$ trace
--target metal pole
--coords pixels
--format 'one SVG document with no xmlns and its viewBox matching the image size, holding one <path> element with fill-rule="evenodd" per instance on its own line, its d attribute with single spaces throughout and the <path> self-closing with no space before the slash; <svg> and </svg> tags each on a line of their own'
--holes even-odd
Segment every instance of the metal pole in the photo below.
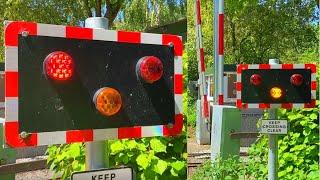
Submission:
<svg viewBox="0 0 320 180">
<path fill-rule="evenodd" d="M 91 142 L 85 143 L 85 147 L 86 165 L 86 170 L 92 170 L 96 169 L 105 168 L 109 166 L 109 158 L 108 141 L 94 141 L 96 142 Z M 99 29 L 108 29 L 108 19 L 103 17 L 90 17 L 92 18 L 87 18 L 85 21 L 85 27 Z"/>
<path fill-rule="evenodd" d="M 218 19 L 219 5 L 219 0 L 214 0 L 214 27 L 213 31 L 214 35 L 214 69 L 214 100 L 215 104 L 218 104 L 218 73 L 219 75 L 218 68 L 219 64 L 218 57 L 219 59 L 218 52 Z"/>
<path fill-rule="evenodd" d="M 278 178 L 277 170 L 278 162 L 278 146 L 277 135 L 273 134 L 269 134 L 269 141 L 268 160 L 268 180 L 277 180 Z M 276 114 L 277 110 L 275 109 L 270 109 L 269 112 L 269 119 L 275 119 L 277 118 Z M 279 64 L 279 60 L 277 59 L 270 59 L 269 62 L 269 64 Z"/>
<path fill-rule="evenodd" d="M 198 58 L 198 64 L 199 82 L 200 80 L 199 85 L 200 85 L 199 90 L 201 98 L 201 117 L 206 123 L 209 116 L 209 110 L 207 96 L 207 89 L 205 75 L 205 71 L 206 71 L 205 67 L 204 50 L 202 41 L 201 14 L 201 4 L 200 0 L 196 0 L 195 3 L 195 19 L 196 37 L 197 41 L 196 46 Z"/>
<path fill-rule="evenodd" d="M 219 105 L 223 105 L 224 103 L 223 91 L 224 87 L 224 0 L 216 0 L 214 5 L 215 7 L 215 30 L 214 28 L 215 36 L 215 84 L 216 82 L 215 89 L 216 87 L 215 92 L 216 97 L 215 98 L 215 102 L 218 102 Z"/>
</svg>

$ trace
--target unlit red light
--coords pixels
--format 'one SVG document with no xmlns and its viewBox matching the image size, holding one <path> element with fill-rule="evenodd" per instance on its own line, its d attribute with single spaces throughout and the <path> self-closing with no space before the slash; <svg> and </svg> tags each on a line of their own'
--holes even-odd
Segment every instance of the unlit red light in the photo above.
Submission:
<svg viewBox="0 0 320 180">
<path fill-rule="evenodd" d="M 282 90 L 280 90 L 282 89 L 278 87 L 274 87 L 270 89 L 270 94 L 272 98 L 277 99 L 281 98 L 283 94 Z"/>
<path fill-rule="evenodd" d="M 250 78 L 250 83 L 256 86 L 260 85 L 262 83 L 262 79 L 260 75 L 256 74 L 253 74 Z"/>
<path fill-rule="evenodd" d="M 294 86 L 298 86 L 302 85 L 303 81 L 303 76 L 300 74 L 293 74 L 290 79 L 290 81 Z"/>
<path fill-rule="evenodd" d="M 120 93 L 115 89 L 108 87 L 104 87 L 106 88 L 102 88 L 97 91 L 94 96 L 94 102 L 97 110 L 102 114 L 106 116 L 110 116 L 114 115 L 120 111 L 122 105 L 122 101 Z"/>
<path fill-rule="evenodd" d="M 159 80 L 162 77 L 163 73 L 163 65 L 160 59 L 154 56 L 148 56 L 141 58 L 138 62 L 137 67 L 138 73 L 141 79 L 142 78 L 145 82 L 149 83 L 152 83 Z"/>
<path fill-rule="evenodd" d="M 48 77 L 55 80 L 67 80 L 71 78 L 73 74 L 73 61 L 72 57 L 68 54 L 64 52 L 60 51 L 56 51 L 51 53 L 45 58 L 44 65 L 45 71 Z"/>
</svg>

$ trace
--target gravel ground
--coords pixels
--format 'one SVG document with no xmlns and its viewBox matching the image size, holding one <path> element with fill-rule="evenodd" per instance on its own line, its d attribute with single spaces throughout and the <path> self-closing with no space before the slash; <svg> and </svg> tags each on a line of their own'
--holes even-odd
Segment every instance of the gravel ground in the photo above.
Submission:
<svg viewBox="0 0 320 180">
<path fill-rule="evenodd" d="M 21 173 L 16 174 L 15 179 L 18 180 L 45 180 L 52 179 L 53 175 L 53 174 L 50 170 L 46 169 L 42 170 L 40 170 L 27 172 Z"/>
<path fill-rule="evenodd" d="M 16 180 L 47 180 L 52 179 L 53 175 L 53 172 L 47 169 L 43 169 L 43 170 L 32 171 L 20 173 L 17 173 L 15 177 Z M 39 156 L 32 158 L 28 158 L 18 159 L 17 158 L 16 163 L 19 163 L 33 161 L 38 160 L 45 159 L 48 157 L 46 156 Z"/>
<path fill-rule="evenodd" d="M 199 145 L 196 141 L 195 132 L 195 128 L 189 127 L 188 128 L 188 132 L 187 151 L 189 154 L 192 153 L 201 153 L 201 152 L 205 153 L 210 152 L 210 145 Z"/>
</svg>

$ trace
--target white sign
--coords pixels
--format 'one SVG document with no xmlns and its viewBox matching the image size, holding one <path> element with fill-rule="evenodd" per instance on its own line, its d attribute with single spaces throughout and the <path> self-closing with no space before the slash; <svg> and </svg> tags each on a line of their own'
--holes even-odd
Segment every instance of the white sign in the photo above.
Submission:
<svg viewBox="0 0 320 180">
<path fill-rule="evenodd" d="M 287 124 L 287 120 L 262 120 L 261 127 L 261 128 L 260 132 L 266 134 L 287 134 L 288 125 Z"/>
<path fill-rule="evenodd" d="M 126 167 L 122 168 L 103 169 L 94 170 L 90 171 L 78 172 L 73 173 L 71 177 L 71 180 L 133 180 L 133 172 L 132 168 Z"/>
</svg>

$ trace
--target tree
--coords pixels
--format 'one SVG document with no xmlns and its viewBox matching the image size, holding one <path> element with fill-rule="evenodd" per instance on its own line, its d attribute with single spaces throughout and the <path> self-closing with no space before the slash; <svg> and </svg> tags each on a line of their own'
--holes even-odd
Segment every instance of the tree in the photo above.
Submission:
<svg viewBox="0 0 320 180">
<path fill-rule="evenodd" d="M 120 29 L 133 30 L 137 31 L 141 31 L 151 27 L 158 26 L 162 24 L 165 24 L 176 21 L 181 18 L 185 17 L 186 11 L 186 0 L 127 0 L 119 17 L 115 22 L 115 28 Z"/>
<path fill-rule="evenodd" d="M 278 58 L 283 62 L 293 63 L 304 62 L 310 62 L 315 61 L 317 54 L 317 44 L 319 40 L 317 37 L 317 31 L 318 27 L 315 22 L 319 19 L 319 13 L 316 13 L 316 1 L 298 0 L 274 0 L 270 1 L 244 0 L 233 1 L 225 0 L 225 63 L 233 64 L 246 63 L 267 63 L 269 58 Z M 202 24 L 205 56 L 208 66 L 212 66 L 213 54 L 213 18 L 213 5 L 211 0 L 202 0 L 201 8 L 202 12 L 203 26 Z M 198 80 L 197 69 L 197 63 L 195 47 L 194 18 L 194 1 L 188 1 L 188 41 L 187 45 L 188 61 L 188 76 L 189 80 Z"/>
<path fill-rule="evenodd" d="M 137 30 L 144 30 L 148 27 L 154 26 L 174 21 L 184 16 L 186 12 L 186 0 L 78 0 L 74 1 L 56 0 L 0 0 L 0 22 L 2 25 L 4 20 L 15 20 L 32 21 L 42 23 L 69 25 L 83 25 L 83 23 L 86 18 L 95 16 L 108 18 L 110 28 L 118 29 Z M 4 61 L 4 51 L 3 47 L 0 47 L 0 60 Z M 3 33 L 0 36 L 0 43 L 3 43 Z M 0 31 L 3 31 L 3 26 L 0 26 Z M 114 22 L 116 22 L 116 27 L 113 27 Z"/>
</svg>

